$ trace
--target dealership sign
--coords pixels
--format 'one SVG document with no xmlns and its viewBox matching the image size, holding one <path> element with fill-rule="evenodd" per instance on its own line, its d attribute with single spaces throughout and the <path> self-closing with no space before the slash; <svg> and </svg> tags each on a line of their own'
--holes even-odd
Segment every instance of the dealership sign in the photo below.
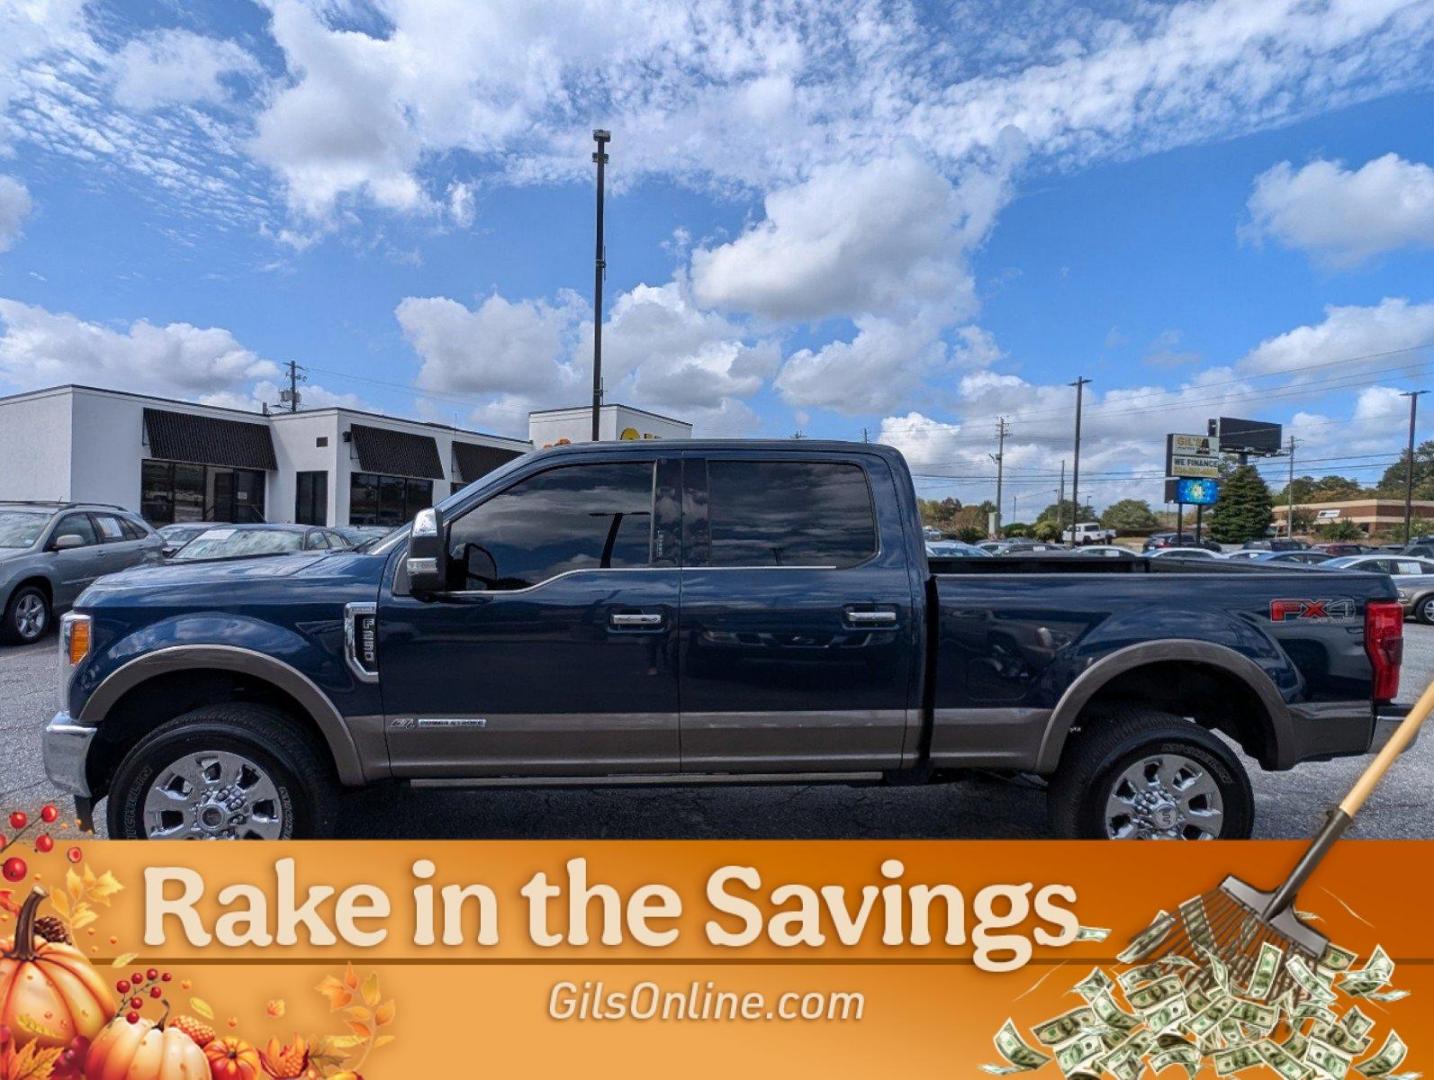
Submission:
<svg viewBox="0 0 1434 1080">
<path fill-rule="evenodd" d="M 1166 477 L 1218 478 L 1221 462 L 1218 439 L 1206 435 L 1184 434 L 1168 434 L 1166 452 Z"/>
</svg>

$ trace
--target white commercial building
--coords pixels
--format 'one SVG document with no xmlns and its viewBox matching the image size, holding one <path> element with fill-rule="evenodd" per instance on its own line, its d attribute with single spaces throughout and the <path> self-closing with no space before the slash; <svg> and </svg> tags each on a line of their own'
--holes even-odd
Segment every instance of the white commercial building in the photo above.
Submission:
<svg viewBox="0 0 1434 1080">
<path fill-rule="evenodd" d="M 620 404 L 601 405 L 599 417 L 599 441 L 691 438 L 692 423 Z M 533 446 L 539 448 L 592 441 L 592 414 L 590 405 L 576 407 L 533 411 L 529 415 L 529 436 Z"/>
<path fill-rule="evenodd" d="M 291 522 L 330 525 L 397 525 L 481 475 L 532 448 L 529 442 L 437 424 L 403 420 L 347 408 L 324 408 L 266 415 L 75 385 L 68 385 L 0 398 L 0 500 L 100 501 L 136 510 L 156 526 L 176 521 Z"/>
</svg>

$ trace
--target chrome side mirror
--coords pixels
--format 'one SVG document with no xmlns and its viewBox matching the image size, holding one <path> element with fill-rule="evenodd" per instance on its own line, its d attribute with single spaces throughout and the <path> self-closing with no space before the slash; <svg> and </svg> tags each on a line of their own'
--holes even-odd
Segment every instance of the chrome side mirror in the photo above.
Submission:
<svg viewBox="0 0 1434 1080">
<path fill-rule="evenodd" d="M 410 590 L 414 595 L 434 594 L 444 590 L 448 578 L 447 551 L 445 532 L 434 507 L 419 512 L 415 517 L 410 536 L 408 553 L 405 564 Z"/>
<path fill-rule="evenodd" d="M 78 535 L 71 533 L 54 538 L 51 543 L 51 549 L 57 551 L 74 549 L 84 546 L 84 539 Z"/>
</svg>

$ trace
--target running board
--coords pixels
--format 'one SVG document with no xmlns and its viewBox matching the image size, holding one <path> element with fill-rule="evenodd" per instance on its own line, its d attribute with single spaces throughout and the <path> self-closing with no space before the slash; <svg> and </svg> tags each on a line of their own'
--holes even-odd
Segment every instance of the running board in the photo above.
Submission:
<svg viewBox="0 0 1434 1080">
<path fill-rule="evenodd" d="M 490 788 L 495 787 L 518 788 L 555 787 L 583 788 L 596 787 L 635 787 L 800 784 L 869 784 L 882 782 L 887 774 L 877 771 L 864 772 L 802 772 L 771 774 L 650 774 L 580 777 L 490 777 L 468 778 L 414 778 L 408 780 L 409 786 L 427 788 Z"/>
</svg>

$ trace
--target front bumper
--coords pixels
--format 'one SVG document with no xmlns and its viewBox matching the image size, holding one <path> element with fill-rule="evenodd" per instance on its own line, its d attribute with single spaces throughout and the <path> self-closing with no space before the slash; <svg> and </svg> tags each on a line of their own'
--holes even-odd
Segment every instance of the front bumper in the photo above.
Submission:
<svg viewBox="0 0 1434 1080">
<path fill-rule="evenodd" d="M 67 713 L 62 711 L 54 716 L 44 730 L 42 740 L 42 754 L 45 771 L 50 781 L 63 790 L 87 799 L 92 794 L 88 783 L 86 764 L 90 746 L 97 733 L 96 727 L 75 723 Z"/>
</svg>

